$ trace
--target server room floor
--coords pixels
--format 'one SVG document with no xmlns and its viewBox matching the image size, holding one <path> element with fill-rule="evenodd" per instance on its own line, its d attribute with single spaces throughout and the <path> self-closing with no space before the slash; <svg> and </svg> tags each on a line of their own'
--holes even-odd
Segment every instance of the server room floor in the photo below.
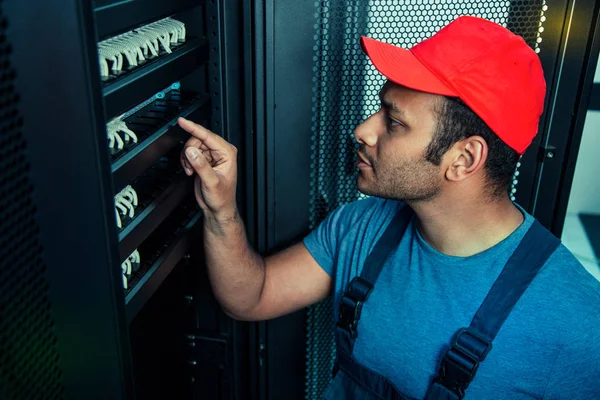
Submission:
<svg viewBox="0 0 600 400">
<path fill-rule="evenodd" d="M 584 227 L 577 213 L 568 213 L 565 219 L 562 237 L 563 244 L 574 254 L 583 265 L 589 273 L 593 275 L 596 279 L 600 280 L 600 266 Z"/>
</svg>

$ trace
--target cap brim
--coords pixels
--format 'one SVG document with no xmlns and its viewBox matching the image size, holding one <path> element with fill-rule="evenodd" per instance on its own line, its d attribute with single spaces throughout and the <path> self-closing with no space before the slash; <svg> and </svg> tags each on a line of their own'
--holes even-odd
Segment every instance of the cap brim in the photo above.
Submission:
<svg viewBox="0 0 600 400">
<path fill-rule="evenodd" d="M 414 90 L 426 92 L 441 95 L 458 97 L 458 94 L 451 89 L 440 80 L 408 50 L 363 36 L 360 41 L 363 52 L 369 57 L 376 69 L 388 79 L 398 84 Z"/>
</svg>

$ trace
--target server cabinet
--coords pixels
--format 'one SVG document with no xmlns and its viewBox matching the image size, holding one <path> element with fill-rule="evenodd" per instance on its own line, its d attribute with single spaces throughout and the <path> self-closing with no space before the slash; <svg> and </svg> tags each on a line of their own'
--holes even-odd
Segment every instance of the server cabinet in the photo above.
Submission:
<svg viewBox="0 0 600 400">
<path fill-rule="evenodd" d="M 240 148 L 252 147 L 244 131 L 243 5 L 231 0 L 115 1 L 111 0 L 48 2 L 0 1 L 1 93 L 2 130 L 1 213 L 0 302 L 1 353 L 0 399 L 133 398 L 143 399 L 186 398 L 221 399 L 248 398 L 249 346 L 250 325 L 234 322 L 223 314 L 211 294 L 204 271 L 201 233 L 202 215 L 191 193 L 192 180 L 182 175 L 177 156 L 188 135 L 175 125 L 179 115 L 204 124 Z M 242 215 L 247 215 L 245 170 L 240 168 L 239 202 Z M 250 162 L 241 154 L 240 165 Z"/>
<path fill-rule="evenodd" d="M 299 240 L 337 206 L 360 198 L 355 186 L 353 128 L 378 108 L 377 93 L 383 81 L 361 52 L 358 41 L 361 34 L 409 48 L 460 15 L 475 15 L 493 20 L 520 34 L 539 55 L 545 72 L 547 95 L 539 133 L 531 147 L 521 160 L 511 188 L 512 197 L 558 235 L 567 200 L 562 191 L 573 172 L 562 168 L 573 163 L 581 130 L 581 110 L 585 112 L 589 86 L 588 81 L 598 55 L 597 37 L 598 7 L 594 1 L 547 0 L 543 1 L 392 1 L 322 0 L 308 3 L 283 0 L 263 0 L 255 2 L 256 58 L 255 62 L 257 143 L 265 156 L 262 172 L 266 222 L 262 238 L 267 249 L 284 247 Z M 264 343 L 267 368 L 263 392 L 266 398 L 318 398 L 330 380 L 334 354 L 331 304 L 326 301 L 303 311 L 266 323 L 259 339 Z"/>
</svg>

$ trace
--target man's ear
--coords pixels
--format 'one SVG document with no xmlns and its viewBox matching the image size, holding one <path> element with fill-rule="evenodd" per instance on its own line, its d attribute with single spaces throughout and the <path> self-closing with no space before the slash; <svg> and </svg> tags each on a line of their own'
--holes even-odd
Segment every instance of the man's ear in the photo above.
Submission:
<svg viewBox="0 0 600 400">
<path fill-rule="evenodd" d="M 484 167 L 488 153 L 488 147 L 486 141 L 480 136 L 471 136 L 456 143 L 447 153 L 445 162 L 447 166 L 445 174 L 446 179 L 457 182 L 467 179 L 475 174 Z"/>
</svg>

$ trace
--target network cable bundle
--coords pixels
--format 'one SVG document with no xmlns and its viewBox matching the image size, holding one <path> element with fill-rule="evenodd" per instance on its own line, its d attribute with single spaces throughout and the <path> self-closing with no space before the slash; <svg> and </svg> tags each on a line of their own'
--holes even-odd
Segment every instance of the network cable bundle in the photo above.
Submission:
<svg viewBox="0 0 600 400">
<path fill-rule="evenodd" d="M 139 268 L 140 264 L 140 255 L 137 249 L 121 264 L 122 270 L 122 276 L 124 289 L 128 289 L 128 280 L 132 273 L 136 272 Z"/>
<path fill-rule="evenodd" d="M 121 265 L 123 285 L 127 295 L 138 292 L 134 289 L 146 273 L 162 260 L 182 237 L 179 233 L 195 215 L 186 215 L 189 208 L 186 204 L 191 187 L 182 172 L 178 157 L 182 136 L 176 125 L 178 116 L 205 115 L 208 111 L 208 96 L 188 90 L 181 90 L 181 83 L 177 81 L 162 89 L 139 104 L 106 123 L 107 144 L 109 148 L 113 174 L 115 219 L 122 251 Z"/>
<path fill-rule="evenodd" d="M 101 78 L 106 79 L 118 76 L 123 72 L 137 67 L 150 59 L 158 57 L 162 54 L 171 54 L 174 48 L 185 42 L 186 32 L 185 24 L 169 17 L 108 39 L 98 43 L 98 50 Z"/>
<path fill-rule="evenodd" d="M 128 142 L 137 143 L 138 139 L 136 135 L 132 130 L 128 128 L 127 124 L 122 120 L 122 116 L 114 119 L 107 124 L 107 133 L 109 140 L 109 148 L 115 153 L 123 150 Z"/>
<path fill-rule="evenodd" d="M 129 185 L 125 188 L 115 196 L 115 212 L 117 224 L 119 228 L 123 228 L 122 220 L 122 216 L 126 216 L 131 219 L 133 219 L 135 212 L 135 208 L 138 204 L 138 199 L 136 191 Z"/>
</svg>

